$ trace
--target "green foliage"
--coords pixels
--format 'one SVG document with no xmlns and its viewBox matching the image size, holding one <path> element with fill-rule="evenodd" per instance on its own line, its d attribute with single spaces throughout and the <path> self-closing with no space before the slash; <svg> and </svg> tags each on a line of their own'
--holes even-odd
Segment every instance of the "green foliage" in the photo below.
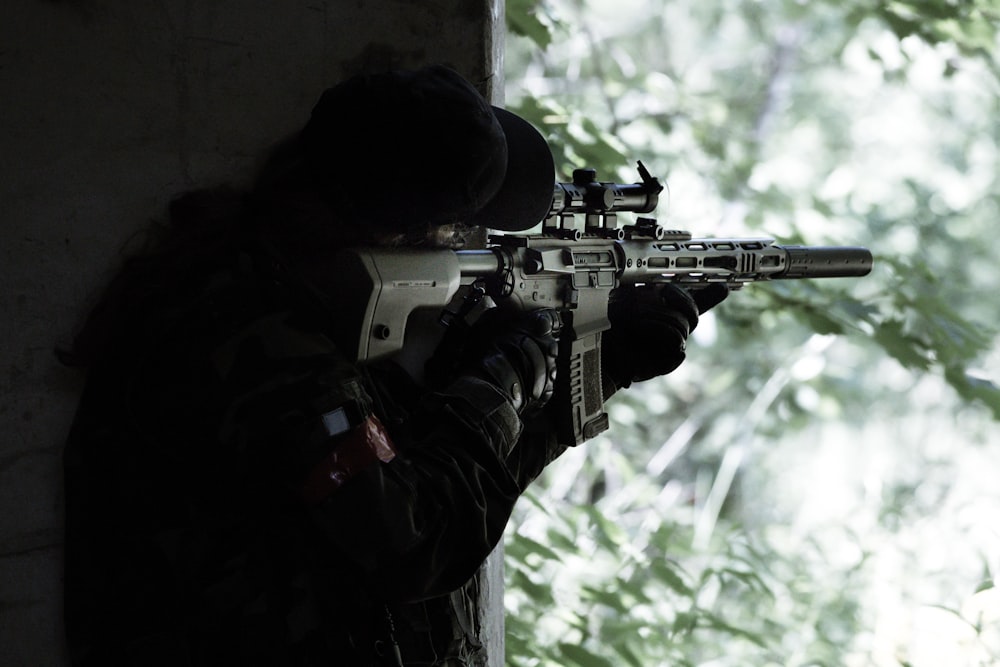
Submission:
<svg viewBox="0 0 1000 667">
<path fill-rule="evenodd" d="M 951 77 L 956 66 L 974 71 L 977 61 L 905 46 L 912 34 L 935 46 L 952 46 L 992 64 L 991 49 L 973 48 L 936 25 L 956 24 L 985 44 L 995 45 L 996 8 L 991 3 L 913 1 L 882 4 L 819 5 L 808 12 L 799 2 L 699 4 L 702 24 L 693 25 L 702 40 L 683 56 L 654 52 L 669 43 L 671 8 L 653 3 L 637 19 L 621 21 L 634 35 L 596 35 L 597 5 L 549 3 L 548 14 L 563 12 L 561 38 L 579 42 L 564 57 L 576 57 L 584 46 L 590 54 L 569 64 L 537 53 L 520 57 L 545 70 L 552 93 L 547 96 L 512 95 L 512 108 L 545 130 L 564 171 L 587 164 L 607 178 L 632 177 L 631 166 L 639 158 L 667 177 L 678 170 L 702 190 L 694 199 L 713 201 L 724 224 L 726 209 L 737 212 L 742 226 L 783 234 L 784 242 L 863 242 L 875 247 L 884 269 L 877 278 L 888 297 L 867 306 L 868 296 L 832 295 L 833 286 L 819 285 L 802 299 L 779 294 L 769 305 L 783 305 L 818 333 L 845 333 L 844 324 L 854 319 L 853 335 L 868 336 L 907 368 L 938 372 L 962 397 L 980 400 L 996 412 L 997 399 L 989 383 L 973 381 L 969 371 L 993 342 L 997 308 L 977 319 L 969 310 L 985 311 L 985 303 L 971 301 L 965 286 L 980 281 L 989 259 L 989 245 L 967 245 L 957 267 L 950 249 L 970 237 L 951 233 L 949 227 L 968 227 L 979 211 L 950 209 L 932 170 L 916 175 L 901 170 L 899 182 L 883 184 L 895 200 L 864 198 L 849 192 L 823 196 L 846 162 L 873 159 L 853 134 L 858 111 L 847 87 L 851 76 L 871 76 L 877 68 L 844 64 L 847 51 L 872 55 L 885 75 L 896 66 L 885 63 L 894 58 L 900 68 L 929 67 L 935 56 Z M 987 165 L 969 163 L 969 154 L 984 149 L 980 142 L 997 134 L 994 97 L 982 97 L 975 125 L 962 136 L 927 137 L 929 151 L 939 151 L 952 179 Z M 953 94 L 945 87 L 915 100 L 924 115 L 908 120 L 958 130 L 970 110 L 953 108 Z M 904 101 L 915 93 L 904 78 L 896 86 L 871 87 L 877 97 Z M 830 221 L 823 234 L 791 221 L 806 212 Z M 895 251 L 901 225 L 917 243 L 908 253 Z M 997 89 L 997 79 L 981 72 L 967 82 Z M 893 50 L 876 24 L 885 22 L 900 41 Z M 797 169 L 802 172 L 780 186 L 774 181 Z M 989 213 L 997 211 L 995 194 L 983 186 L 982 195 L 994 198 Z M 713 51 L 725 43 L 729 48 L 713 61 Z M 700 67 L 699 79 L 683 70 Z M 563 74 L 569 65 L 576 69 L 574 77 Z M 771 231 L 769 223 L 777 219 L 779 230 Z M 799 146 L 809 143 L 808 156 Z M 736 39 L 746 48 L 732 48 Z"/>
<path fill-rule="evenodd" d="M 514 34 L 526 37 L 538 47 L 542 49 L 548 47 L 552 40 L 551 19 L 538 15 L 543 12 L 544 8 L 538 0 L 507 0 L 506 5 L 506 21 L 508 29 Z"/>
<path fill-rule="evenodd" d="M 773 549 L 754 546 L 738 533 L 720 534 L 710 549 L 698 550 L 691 548 L 692 529 L 673 508 L 669 521 L 654 520 L 650 510 L 637 507 L 609 534 L 607 520 L 596 508 L 560 503 L 556 530 L 568 537 L 560 548 L 552 548 L 524 534 L 534 529 L 530 521 L 517 527 L 508 540 L 508 656 L 511 665 L 692 665 L 720 659 L 730 660 L 725 664 L 821 664 L 837 655 L 838 643 L 856 630 L 856 615 L 847 589 L 831 591 L 811 580 L 794 559 L 774 559 Z M 800 662 L 784 662 L 790 651 L 802 653 Z M 595 577 L 605 567 L 611 568 L 607 576 Z M 526 578 L 533 583 L 526 588 L 518 584 Z"/>
<path fill-rule="evenodd" d="M 890 3 L 879 4 L 875 8 L 875 13 L 900 40 L 914 36 L 932 45 L 944 44 L 956 46 L 962 54 L 988 59 L 992 64 L 997 36 L 997 27 L 1000 22 L 1000 5 L 991 1 L 896 0 Z M 859 12 L 872 11 L 868 8 L 859 8 Z"/>
<path fill-rule="evenodd" d="M 1000 78 L 995 58 L 1000 5 L 994 0 L 895 0 L 889 3 L 734 0 L 527 0 L 506 6 L 511 33 L 507 76 L 509 105 L 545 132 L 564 178 L 576 167 L 594 167 L 602 180 L 634 180 L 637 159 L 670 185 L 671 202 L 657 213 L 667 226 L 709 236 L 769 235 L 784 243 L 869 246 L 877 256 L 873 275 L 860 280 L 781 282 L 747 287 L 706 317 L 692 340 L 688 361 L 670 377 L 634 386 L 609 402 L 612 431 L 561 458 L 537 483 L 533 500 L 520 507 L 508 538 L 508 662 L 512 665 L 683 665 L 1000 664 L 1000 597 L 993 585 L 1000 560 L 988 509 L 1000 501 L 991 479 L 1000 459 L 988 446 L 1000 415 L 1000 305 L 994 227 L 1000 204 Z M 925 650 L 928 636 L 886 634 L 890 608 L 915 627 L 932 622 L 959 636 L 945 657 Z"/>
</svg>

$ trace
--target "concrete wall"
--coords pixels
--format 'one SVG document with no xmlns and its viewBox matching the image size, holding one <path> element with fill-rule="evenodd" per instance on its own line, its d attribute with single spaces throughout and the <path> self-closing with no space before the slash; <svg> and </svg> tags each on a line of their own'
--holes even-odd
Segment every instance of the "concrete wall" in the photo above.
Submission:
<svg viewBox="0 0 1000 667">
<path fill-rule="evenodd" d="M 448 62 L 495 97 L 502 91 L 503 0 L 286 0 L 278 3 L 255 0 L 6 0 L 0 24 L 0 332 L 2 370 L 0 412 L 0 664 L 4 667 L 65 665 L 61 624 L 62 441 L 70 423 L 82 378 L 56 364 L 52 347 L 68 343 L 82 314 L 119 259 L 129 237 L 152 218 L 160 217 L 170 196 L 193 186 L 244 181 L 268 145 L 301 126 L 322 89 L 360 71 Z M 502 595 L 496 557 L 488 590 Z M 502 621 L 494 615 L 493 640 L 502 642 Z"/>
</svg>

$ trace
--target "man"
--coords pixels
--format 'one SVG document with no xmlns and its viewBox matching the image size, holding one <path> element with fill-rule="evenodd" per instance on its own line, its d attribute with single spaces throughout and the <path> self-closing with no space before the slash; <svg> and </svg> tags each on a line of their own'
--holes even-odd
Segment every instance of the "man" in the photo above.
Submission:
<svg viewBox="0 0 1000 667">
<path fill-rule="evenodd" d="M 356 367 L 337 348 L 345 326 L 329 298 L 351 282 L 331 260 L 337 249 L 358 245 L 459 245 L 471 224 L 518 232 L 536 225 L 548 211 L 555 173 L 543 138 L 521 118 L 489 106 L 468 83 L 444 67 L 352 79 L 324 93 L 304 130 L 275 150 L 248 196 L 226 189 L 190 193 L 171 203 L 171 229 L 149 252 L 128 261 L 88 320 L 66 362 L 89 367 L 88 381 L 66 449 L 67 525 L 66 622 L 73 665 L 485 665 L 474 622 L 475 572 L 499 540 L 519 493 L 566 447 L 547 426 L 546 403 L 552 394 L 560 319 L 552 309 L 515 317 L 488 312 L 429 378 L 413 378 L 392 362 Z M 725 296 L 709 294 L 700 305 L 678 288 L 625 295 L 612 303 L 604 351 L 607 392 L 676 368 L 699 313 Z M 638 359 L 631 351 L 639 340 L 656 340 L 659 357 Z"/>
</svg>

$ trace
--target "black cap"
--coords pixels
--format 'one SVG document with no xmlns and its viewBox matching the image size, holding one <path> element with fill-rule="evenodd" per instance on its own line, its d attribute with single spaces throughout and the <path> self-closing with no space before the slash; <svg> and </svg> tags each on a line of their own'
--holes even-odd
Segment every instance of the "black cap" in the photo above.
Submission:
<svg viewBox="0 0 1000 667">
<path fill-rule="evenodd" d="M 354 77 L 324 92 L 299 138 L 313 180 L 325 199 L 351 219 L 399 232 L 415 227 L 456 222 L 480 225 L 506 231 L 522 231 L 535 225 L 547 215 L 551 204 L 555 174 L 553 158 L 545 140 L 531 124 L 512 113 L 489 104 L 470 83 L 448 67 L 434 66 L 415 71 L 400 71 Z"/>
</svg>

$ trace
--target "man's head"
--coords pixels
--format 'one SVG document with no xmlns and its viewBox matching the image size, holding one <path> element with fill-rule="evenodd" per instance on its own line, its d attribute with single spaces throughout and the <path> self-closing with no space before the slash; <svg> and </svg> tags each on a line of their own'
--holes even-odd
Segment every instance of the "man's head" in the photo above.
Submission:
<svg viewBox="0 0 1000 667">
<path fill-rule="evenodd" d="M 299 138 L 305 168 L 315 190 L 341 218 L 353 224 L 370 226 L 373 232 L 404 234 L 429 227 L 461 223 L 514 231 L 532 227 L 543 219 L 549 210 L 555 174 L 551 153 L 543 137 L 527 121 L 487 103 L 471 84 L 449 68 L 436 66 L 410 72 L 396 72 L 352 78 L 324 92 Z"/>
</svg>

